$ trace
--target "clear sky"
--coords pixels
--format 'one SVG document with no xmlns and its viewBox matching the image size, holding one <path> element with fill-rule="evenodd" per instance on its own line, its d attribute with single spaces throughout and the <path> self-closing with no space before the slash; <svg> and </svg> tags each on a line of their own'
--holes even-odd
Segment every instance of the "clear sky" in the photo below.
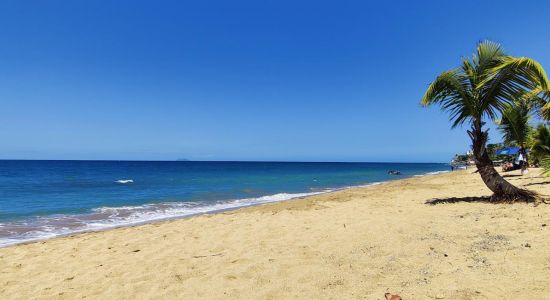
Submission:
<svg viewBox="0 0 550 300">
<path fill-rule="evenodd" d="M 0 1 L 0 158 L 51 159 L 136 159 L 249 160 L 362 161 L 448 161 L 455 153 L 467 151 L 469 143 L 464 128 L 451 130 L 447 115 L 434 108 L 421 108 L 419 101 L 427 86 L 439 72 L 458 65 L 461 57 L 472 54 L 478 41 L 488 39 L 500 42 L 511 55 L 534 57 L 550 70 L 550 1 L 544 1 L 163 1 L 14 1 Z M 493 129 L 493 142 L 500 139 Z"/>
</svg>

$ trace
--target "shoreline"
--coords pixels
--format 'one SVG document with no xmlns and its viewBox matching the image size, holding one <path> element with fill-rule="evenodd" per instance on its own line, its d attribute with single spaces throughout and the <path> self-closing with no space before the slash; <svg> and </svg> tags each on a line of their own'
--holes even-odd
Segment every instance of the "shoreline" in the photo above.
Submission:
<svg viewBox="0 0 550 300">
<path fill-rule="evenodd" d="M 0 243 L 0 249 L 17 245 L 39 242 L 62 237 L 72 236 L 85 233 L 106 231 L 119 228 L 132 227 L 174 220 L 189 218 L 205 214 L 216 214 L 255 206 L 281 202 L 310 197 L 349 189 L 370 187 L 385 183 L 423 176 L 431 176 L 451 172 L 443 170 L 441 171 L 435 171 L 426 173 L 406 176 L 401 176 L 395 179 L 374 182 L 363 184 L 333 188 L 326 188 L 321 191 L 316 192 L 312 191 L 311 192 L 289 193 L 283 192 L 271 195 L 260 196 L 253 198 L 246 198 L 220 201 L 209 206 L 198 207 L 200 211 L 171 216 L 163 216 L 137 221 L 131 221 L 127 223 L 123 223 L 110 225 L 104 225 L 98 228 L 84 228 L 68 232 L 56 233 L 50 236 L 46 236 L 19 240 L 6 241 Z M 260 200 L 280 195 L 289 195 L 289 198 L 278 200 Z M 140 206 L 155 205 L 165 205 L 179 202 L 170 202 L 162 203 L 146 204 Z M 257 201 L 243 204 L 235 204 L 239 201 L 245 201 L 250 199 Z M 119 207 L 101 207 L 95 209 L 119 209 Z M 229 207 L 221 208 L 212 208 L 218 205 L 226 205 Z"/>
<path fill-rule="evenodd" d="M 0 297 L 6 298 L 15 295 L 20 298 L 131 298 L 139 296 L 143 298 L 319 298 L 382 299 L 385 292 L 398 293 L 406 299 L 490 299 L 506 297 L 513 299 L 525 297 L 544 298 L 550 291 L 546 283 L 550 268 L 550 225 L 550 206 L 526 204 L 493 204 L 481 202 L 464 202 L 429 205 L 424 203 L 433 198 L 473 197 L 490 194 L 477 175 L 466 170 L 432 176 L 412 177 L 367 187 L 358 187 L 302 198 L 247 207 L 230 211 L 75 235 L 0 248 L 0 284 Z M 525 176 L 509 172 L 507 179 L 518 185 L 550 196 L 550 186 L 539 170 L 533 169 Z"/>
</svg>

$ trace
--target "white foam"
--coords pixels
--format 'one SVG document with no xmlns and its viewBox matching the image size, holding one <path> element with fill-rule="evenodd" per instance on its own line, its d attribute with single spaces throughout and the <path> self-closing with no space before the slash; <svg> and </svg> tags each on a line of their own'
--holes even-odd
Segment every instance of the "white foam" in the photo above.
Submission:
<svg viewBox="0 0 550 300">
<path fill-rule="evenodd" d="M 11 236 L 5 236 L 6 231 L 2 232 L 5 237 L 0 237 L 0 247 L 26 242 L 46 239 L 81 232 L 102 230 L 116 227 L 136 225 L 150 222 L 190 216 L 205 213 L 222 211 L 266 203 L 282 201 L 324 193 L 332 190 L 319 192 L 299 193 L 282 193 L 254 198 L 248 198 L 220 201 L 210 204 L 195 202 L 182 202 L 147 204 L 137 206 L 105 207 L 93 209 L 91 213 L 79 215 L 61 215 L 37 218 L 32 222 L 25 221 L 15 224 L 4 224 L 0 223 L 0 227 L 9 226 L 19 233 Z"/>
<path fill-rule="evenodd" d="M 447 170 L 446 170 L 445 171 L 441 171 L 429 172 L 425 174 L 427 175 L 435 175 L 447 173 L 452 172 Z"/>
<path fill-rule="evenodd" d="M 415 176 L 413 177 L 421 177 L 425 176 L 434 175 L 442 174 L 452 172 L 448 170 L 443 170 L 445 171 L 440 171 L 428 172 L 424 174 L 413 175 Z"/>
<path fill-rule="evenodd" d="M 132 183 L 135 182 L 131 179 L 119 179 L 121 180 L 116 180 L 115 183 L 124 184 Z"/>
</svg>

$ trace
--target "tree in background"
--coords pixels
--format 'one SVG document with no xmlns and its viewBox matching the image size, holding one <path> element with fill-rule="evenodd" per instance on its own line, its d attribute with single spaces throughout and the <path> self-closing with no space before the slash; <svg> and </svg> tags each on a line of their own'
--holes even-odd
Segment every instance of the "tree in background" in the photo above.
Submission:
<svg viewBox="0 0 550 300">
<path fill-rule="evenodd" d="M 497 158 L 496 151 L 501 149 L 505 147 L 504 146 L 502 143 L 496 143 L 492 144 L 487 144 L 487 151 L 489 156 L 491 160 L 497 160 Z"/>
<path fill-rule="evenodd" d="M 532 130 L 530 123 L 531 117 L 531 112 L 533 107 L 532 102 L 522 98 L 520 98 L 510 103 L 506 104 L 502 110 L 502 118 L 497 123 L 499 129 L 503 135 L 504 143 L 510 145 L 515 145 L 520 147 L 520 152 L 523 156 L 527 164 L 528 163 L 526 146 Z"/>
<path fill-rule="evenodd" d="M 533 158 L 533 162 L 536 164 L 540 163 L 544 158 L 550 156 L 550 131 L 547 126 L 543 124 L 539 124 L 539 125 L 533 133 L 532 135 L 531 148 L 530 146 L 531 152 L 531 157 Z"/>
</svg>

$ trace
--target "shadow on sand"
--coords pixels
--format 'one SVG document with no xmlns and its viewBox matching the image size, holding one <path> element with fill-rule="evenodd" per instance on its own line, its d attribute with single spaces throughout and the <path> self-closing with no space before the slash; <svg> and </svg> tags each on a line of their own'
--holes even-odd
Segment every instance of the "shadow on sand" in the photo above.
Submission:
<svg viewBox="0 0 550 300">
<path fill-rule="evenodd" d="M 495 203 L 490 201 L 491 197 L 489 196 L 482 196 L 480 197 L 459 197 L 439 198 L 431 199 L 425 202 L 425 204 L 434 205 L 438 204 L 453 203 L 464 202 L 473 203 L 471 202 L 477 203 L 481 202 L 486 203 Z"/>
<path fill-rule="evenodd" d="M 550 184 L 550 181 L 544 181 L 544 182 L 528 183 L 523 185 L 526 186 L 537 185 L 541 185 Z"/>
</svg>

